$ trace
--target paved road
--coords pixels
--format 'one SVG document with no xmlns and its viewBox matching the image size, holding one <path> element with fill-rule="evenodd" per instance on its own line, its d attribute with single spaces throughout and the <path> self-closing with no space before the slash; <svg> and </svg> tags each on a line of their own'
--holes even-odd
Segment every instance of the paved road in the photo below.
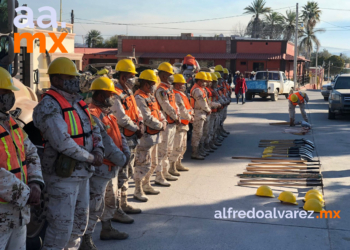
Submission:
<svg viewBox="0 0 350 250">
<path fill-rule="evenodd" d="M 304 137 L 315 141 L 322 166 L 325 187 L 324 194 L 328 210 L 341 210 L 341 219 L 334 220 L 328 219 L 243 219 L 236 218 L 214 219 L 215 211 L 231 208 L 235 210 L 269 210 L 277 209 L 282 210 L 301 211 L 302 197 L 309 188 L 272 188 L 276 197 L 283 190 L 293 191 L 297 197 L 298 206 L 281 204 L 276 198 L 264 198 L 255 196 L 256 187 L 237 187 L 237 174 L 244 171 L 247 161 L 239 160 L 232 160 L 231 156 L 260 156 L 263 150 L 257 146 L 260 139 L 292 139 L 301 137 L 282 133 L 283 129 L 288 127 L 270 126 L 268 122 L 288 121 L 287 102 L 283 95 L 278 102 L 258 98 L 243 105 L 230 104 L 226 127 L 232 134 L 224 141 L 223 146 L 204 161 L 195 161 L 190 159 L 190 152 L 187 152 L 184 163 L 192 170 L 181 175 L 180 180 L 173 182 L 171 188 L 159 187 L 161 194 L 157 196 L 149 196 L 150 200 L 146 203 L 133 202 L 143 209 L 143 213 L 135 216 L 135 223 L 131 225 L 113 224 L 117 229 L 130 233 L 129 240 L 103 242 L 99 240 L 100 223 L 94 235 L 94 241 L 100 250 L 115 249 L 167 249 L 232 249 L 255 250 L 260 249 L 279 250 L 283 249 L 292 250 L 308 249 L 327 250 L 348 250 L 350 245 L 350 214 L 348 209 L 350 205 L 350 193 L 349 146 L 350 130 L 349 126 L 350 118 L 343 118 L 332 121 L 327 119 L 327 105 L 318 91 L 308 91 L 311 100 L 308 105 L 310 120 L 314 127 L 312 133 Z M 297 120 L 301 120 L 300 112 L 298 111 Z M 130 202 L 133 190 L 129 189 Z"/>
</svg>

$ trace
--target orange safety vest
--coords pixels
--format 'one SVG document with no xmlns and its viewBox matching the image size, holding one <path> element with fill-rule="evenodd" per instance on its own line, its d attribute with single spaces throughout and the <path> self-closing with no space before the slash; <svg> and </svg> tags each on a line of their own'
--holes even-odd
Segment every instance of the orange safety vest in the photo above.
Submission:
<svg viewBox="0 0 350 250">
<path fill-rule="evenodd" d="M 0 137 L 1 141 L 0 144 L 1 156 L 0 167 L 14 174 L 15 176 L 26 184 L 27 184 L 27 173 L 26 158 L 24 144 L 24 136 L 22 130 L 11 116 L 10 119 L 10 124 L 11 136 L 3 126 L 0 126 Z M 8 202 L 0 198 L 0 203 L 6 204 Z M 18 154 L 21 157 L 18 160 Z"/>
<path fill-rule="evenodd" d="M 82 100 L 77 103 L 85 112 L 88 117 L 89 117 L 91 130 L 87 133 L 84 133 L 83 129 L 82 122 L 76 110 L 71 105 L 62 95 L 57 92 L 53 90 L 48 90 L 43 96 L 47 95 L 51 97 L 58 102 L 62 110 L 63 118 L 67 124 L 68 132 L 73 140 L 80 146 L 85 146 L 85 138 L 92 135 L 92 129 L 93 129 L 91 121 L 92 118 L 88 107 L 86 103 Z"/>
<path fill-rule="evenodd" d="M 202 93 L 202 95 L 205 101 L 207 102 L 206 97 L 207 97 L 205 92 L 202 87 L 200 87 L 196 82 L 192 88 L 191 87 L 190 94 L 190 99 L 192 108 L 196 107 L 195 106 L 195 98 L 193 98 L 192 94 L 193 90 L 199 88 Z"/>
<path fill-rule="evenodd" d="M 103 113 L 101 109 L 95 105 L 91 103 L 90 102 L 89 107 L 91 114 L 92 115 L 101 120 L 102 123 L 106 126 L 106 130 L 107 134 L 111 137 L 115 145 L 122 151 L 123 151 L 122 142 L 122 137 L 119 128 L 117 124 L 117 118 L 112 114 L 107 115 Z M 116 166 L 114 165 L 116 164 L 106 159 L 104 159 L 102 163 L 108 166 L 109 166 L 109 171 L 112 171 L 112 166 Z"/>
<path fill-rule="evenodd" d="M 139 125 L 138 113 L 137 106 L 135 99 L 133 95 L 130 95 L 123 90 L 122 90 L 117 87 L 115 87 L 117 94 L 120 98 L 126 115 L 129 116 L 132 121 L 138 125 Z M 128 137 L 133 136 L 136 132 L 131 131 L 125 128 L 124 129 L 124 135 Z"/>
<path fill-rule="evenodd" d="M 163 83 L 162 83 L 158 86 L 157 91 L 160 87 L 161 88 L 166 91 L 164 92 L 167 94 L 170 105 L 173 107 L 176 112 L 177 112 L 176 102 L 175 100 L 175 96 L 174 92 L 170 90 L 170 88 Z M 173 124 L 175 122 L 167 113 L 167 121 L 169 124 Z M 158 106 L 161 108 L 161 105 Z"/>
<path fill-rule="evenodd" d="M 150 110 L 151 111 L 151 115 L 160 121 L 160 116 L 159 114 L 160 110 L 158 102 L 157 102 L 153 96 L 150 96 L 140 89 L 139 89 L 135 92 L 135 96 L 139 95 L 140 96 L 145 99 L 146 103 Z M 145 132 L 151 135 L 159 134 L 160 130 L 156 130 L 149 127 L 145 125 L 146 126 L 146 130 Z"/>
<path fill-rule="evenodd" d="M 211 90 L 212 96 L 214 96 L 216 102 L 218 102 L 219 98 L 217 94 L 215 97 L 213 93 L 214 89 L 209 88 L 210 92 Z M 218 109 L 216 108 L 212 108 L 212 112 L 215 113 L 216 113 Z"/>
<path fill-rule="evenodd" d="M 293 93 L 297 95 L 299 100 L 301 104 L 304 103 L 304 97 L 301 96 L 299 92 L 295 92 L 297 93 Z M 290 94 L 288 98 L 292 103 L 295 107 L 296 106 L 299 104 L 297 103 L 292 102 L 291 97 L 293 94 Z"/>
<path fill-rule="evenodd" d="M 176 90 L 174 90 L 174 92 L 180 95 L 185 105 L 185 108 L 189 111 L 190 115 L 192 112 L 192 108 L 190 103 L 187 97 L 183 92 Z M 188 120 L 187 120 L 181 118 L 181 123 L 185 125 L 187 125 L 191 122 Z"/>
</svg>

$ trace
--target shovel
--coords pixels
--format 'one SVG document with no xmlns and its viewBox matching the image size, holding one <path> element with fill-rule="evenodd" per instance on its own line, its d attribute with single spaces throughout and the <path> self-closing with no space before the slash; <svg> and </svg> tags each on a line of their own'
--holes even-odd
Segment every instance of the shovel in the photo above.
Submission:
<svg viewBox="0 0 350 250">
<path fill-rule="evenodd" d="M 282 143 L 293 143 L 297 144 L 304 143 L 309 145 L 313 147 L 315 146 L 313 142 L 309 140 L 307 140 L 303 138 L 302 139 L 288 140 L 260 140 L 260 142 L 265 143 L 277 143 L 275 142 Z"/>
</svg>

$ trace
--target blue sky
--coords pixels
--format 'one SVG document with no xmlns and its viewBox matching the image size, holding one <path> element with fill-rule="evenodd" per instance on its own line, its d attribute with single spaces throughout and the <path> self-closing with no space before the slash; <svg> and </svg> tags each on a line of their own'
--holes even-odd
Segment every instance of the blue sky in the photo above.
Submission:
<svg viewBox="0 0 350 250">
<path fill-rule="evenodd" d="M 220 0 L 213 1 L 205 0 L 178 0 L 174 1 L 152 0 L 147 1 L 141 0 L 119 1 L 121 0 L 70 0 L 62 0 L 63 4 L 63 21 L 70 21 L 70 13 L 73 8 L 75 15 L 75 23 L 76 42 L 82 43 L 82 36 L 92 29 L 96 29 L 101 31 L 105 39 L 114 34 L 142 35 L 146 36 L 151 35 L 180 35 L 181 32 L 187 32 L 192 33 L 196 36 L 200 35 L 205 36 L 211 36 L 222 33 L 226 36 L 233 34 L 232 30 L 238 29 L 239 25 L 245 27 L 252 16 L 247 15 L 230 18 L 208 21 L 177 24 L 161 24 L 147 25 L 147 23 L 159 23 L 217 18 L 224 17 L 242 15 L 246 6 L 252 1 L 246 1 L 240 0 L 236 1 Z M 322 45 L 321 49 L 325 48 L 334 54 L 345 53 L 350 56 L 350 1 L 346 0 L 338 0 L 334 1 L 320 0 L 318 2 L 322 12 L 321 21 L 316 28 L 325 28 L 327 31 L 319 35 L 319 39 Z M 19 0 L 20 5 L 26 4 L 33 9 L 35 17 L 39 16 L 38 8 L 45 6 L 50 6 L 56 8 L 59 17 L 60 0 Z M 283 15 L 288 8 L 295 9 L 296 1 L 289 1 L 267 0 L 266 6 L 270 7 Z M 91 24 L 89 20 L 96 20 L 108 22 L 127 24 L 145 24 L 144 26 L 122 25 Z M 308 1 L 304 0 L 299 2 L 300 9 Z"/>
</svg>

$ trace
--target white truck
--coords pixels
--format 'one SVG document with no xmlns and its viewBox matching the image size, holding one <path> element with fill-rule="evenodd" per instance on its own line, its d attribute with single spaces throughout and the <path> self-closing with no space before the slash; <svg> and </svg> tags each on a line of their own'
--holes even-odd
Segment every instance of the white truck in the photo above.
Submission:
<svg viewBox="0 0 350 250">
<path fill-rule="evenodd" d="M 246 81 L 247 87 L 246 100 L 252 100 L 253 96 L 258 95 L 263 98 L 266 98 L 267 96 L 271 96 L 272 101 L 277 101 L 279 96 L 284 94 L 287 99 L 289 95 L 294 89 L 294 82 L 287 79 L 283 71 L 258 71 L 255 76 L 253 80 Z"/>
</svg>

